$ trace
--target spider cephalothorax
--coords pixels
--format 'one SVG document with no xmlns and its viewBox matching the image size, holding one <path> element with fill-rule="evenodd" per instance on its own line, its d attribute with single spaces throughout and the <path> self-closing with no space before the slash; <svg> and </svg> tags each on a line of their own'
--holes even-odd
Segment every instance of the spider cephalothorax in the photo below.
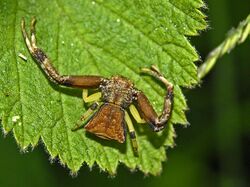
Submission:
<svg viewBox="0 0 250 187">
<path fill-rule="evenodd" d="M 125 130 L 127 125 L 132 142 L 133 149 L 136 154 L 139 152 L 134 129 L 130 116 L 126 110 L 129 109 L 130 113 L 138 123 L 148 123 L 153 130 L 154 131 L 159 131 L 164 128 L 170 116 L 171 112 L 173 96 L 173 85 L 169 82 L 164 77 L 155 66 L 151 66 L 151 69 L 143 68 L 142 71 L 151 75 L 160 80 L 166 87 L 167 93 L 164 99 L 164 106 L 161 114 L 159 117 L 151 105 L 144 93 L 134 87 L 133 83 L 127 78 L 120 76 L 114 76 L 110 78 L 106 78 L 99 76 L 85 75 L 81 76 L 67 75 L 60 75 L 53 66 L 45 53 L 41 49 L 36 46 L 35 27 L 35 19 L 32 20 L 31 25 L 31 35 L 29 39 L 25 29 L 25 23 L 23 18 L 22 23 L 22 31 L 25 42 L 31 55 L 39 64 L 47 75 L 49 79 L 58 84 L 70 87 L 83 88 L 83 101 L 93 103 L 87 111 L 82 116 L 76 127 L 71 130 L 74 131 L 83 126 L 81 121 L 87 121 L 87 125 L 83 124 L 85 129 L 101 138 L 115 140 L 121 143 L 125 142 L 126 132 Z M 92 88 L 99 91 L 89 96 L 88 95 L 88 89 Z"/>
<path fill-rule="evenodd" d="M 100 89 L 102 94 L 102 98 L 103 102 L 112 103 L 120 106 L 124 108 L 127 108 L 133 101 L 135 94 L 136 96 L 136 91 L 132 82 L 128 79 L 124 77 L 120 76 L 114 76 L 109 79 L 105 79 L 103 80 L 101 86 L 100 84 Z"/>
</svg>

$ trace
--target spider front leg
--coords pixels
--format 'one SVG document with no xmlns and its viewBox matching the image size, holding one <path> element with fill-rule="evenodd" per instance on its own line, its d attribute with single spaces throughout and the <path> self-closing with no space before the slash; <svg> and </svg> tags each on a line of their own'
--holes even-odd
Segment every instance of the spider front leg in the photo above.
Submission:
<svg viewBox="0 0 250 187">
<path fill-rule="evenodd" d="M 143 92 L 139 91 L 137 94 L 137 98 L 136 103 L 139 110 L 139 111 L 143 117 L 150 125 L 154 131 L 158 131 L 162 130 L 165 126 L 170 117 L 172 109 L 173 97 L 173 84 L 170 83 L 159 71 L 156 67 L 157 66 L 151 66 L 151 69 L 145 68 L 142 69 L 142 72 L 147 73 L 153 76 L 162 82 L 163 82 L 166 87 L 167 91 L 166 95 L 164 99 L 164 106 L 162 112 L 162 113 L 159 117 L 151 105 L 148 99 Z"/>
<path fill-rule="evenodd" d="M 44 53 L 42 49 L 38 48 L 36 44 L 35 27 L 36 22 L 35 18 L 32 19 L 31 24 L 31 41 L 29 38 L 25 28 L 25 22 L 23 17 L 21 24 L 22 33 L 27 47 L 29 51 L 32 56 L 38 63 L 43 70 L 47 75 L 50 80 L 58 84 L 71 87 L 86 88 L 98 88 L 101 83 L 104 79 L 103 77 L 97 76 L 82 76 L 60 75 L 56 69 L 54 68 L 46 54 Z"/>
</svg>

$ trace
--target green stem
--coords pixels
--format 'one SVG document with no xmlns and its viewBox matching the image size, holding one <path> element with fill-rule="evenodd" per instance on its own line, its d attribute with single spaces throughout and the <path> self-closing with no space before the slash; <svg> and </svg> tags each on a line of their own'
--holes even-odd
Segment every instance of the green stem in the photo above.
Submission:
<svg viewBox="0 0 250 187">
<path fill-rule="evenodd" d="M 228 34 L 227 38 L 217 47 L 212 51 L 209 53 L 205 61 L 198 69 L 198 75 L 199 79 L 202 79 L 212 68 L 215 64 L 219 57 L 223 56 L 225 53 L 229 53 L 237 44 L 240 44 L 244 42 L 250 33 L 250 13 L 247 18 L 243 21 L 240 23 L 236 29 L 232 29 Z"/>
</svg>

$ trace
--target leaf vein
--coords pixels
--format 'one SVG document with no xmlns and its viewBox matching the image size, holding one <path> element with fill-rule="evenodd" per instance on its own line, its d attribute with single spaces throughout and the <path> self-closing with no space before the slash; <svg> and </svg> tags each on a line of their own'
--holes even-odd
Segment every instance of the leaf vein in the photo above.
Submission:
<svg viewBox="0 0 250 187">
<path fill-rule="evenodd" d="M 166 53 L 169 57 L 173 59 L 173 62 L 178 65 L 194 80 L 198 79 L 191 73 L 190 73 L 189 69 L 187 69 L 181 65 L 179 61 L 168 51 L 160 44 L 154 39 L 147 35 L 142 31 L 135 25 L 133 25 L 133 23 L 123 16 L 117 12 L 113 10 L 101 3 L 97 1 L 96 3 L 100 6 L 102 5 L 102 7 L 109 11 L 109 12 L 122 19 L 128 26 L 132 28 L 139 33 L 144 37 L 150 41 L 153 44 L 159 48 Z"/>
<path fill-rule="evenodd" d="M 61 109 L 62 113 L 62 120 L 64 125 L 67 138 L 66 137 L 67 141 L 68 147 L 70 159 L 70 161 L 73 161 L 72 153 L 69 137 L 67 125 L 65 117 L 65 113 L 63 103 L 63 98 L 61 92 L 59 92 L 59 96 Z M 59 60 L 59 45 L 60 29 L 60 21 L 58 21 L 57 26 L 57 31 L 56 46 L 56 58 L 58 62 Z"/>
<path fill-rule="evenodd" d="M 21 143 L 21 147 L 25 146 L 24 145 L 24 126 L 23 119 L 24 115 L 23 117 L 24 112 L 23 111 L 21 91 L 22 90 L 21 85 L 20 75 L 19 66 L 17 61 L 16 52 L 16 44 L 15 46 L 16 40 L 16 30 L 17 16 L 18 6 L 18 2 L 19 1 L 15 0 L 15 6 L 16 4 L 14 12 L 15 14 L 14 18 L 13 25 L 12 27 L 14 28 L 13 31 L 13 38 L 12 42 L 13 46 L 13 53 L 14 53 L 13 55 L 15 59 L 15 64 L 17 71 L 17 75 L 18 89 L 20 105 L 21 117 L 20 115 L 21 124 L 22 138 Z"/>
<path fill-rule="evenodd" d="M 131 67 L 127 65 L 128 64 L 124 62 L 118 57 L 106 49 L 102 47 L 97 45 L 96 43 L 92 43 L 88 41 L 84 38 L 83 37 L 83 41 L 87 43 L 88 44 L 90 45 L 88 46 L 99 48 L 97 49 L 101 49 L 106 53 L 112 57 L 118 60 L 122 64 L 130 69 L 132 73 L 133 72 L 136 76 L 138 76 L 137 72 Z M 70 22 L 74 28 L 76 26 L 72 23 L 74 23 L 72 19 L 61 4 L 57 1 L 57 3 L 62 12 L 65 13 L 65 14 L 70 20 Z M 142 79 L 140 80 L 142 80 L 148 84 L 149 85 L 150 85 L 153 90 L 157 95 L 161 96 L 156 89 L 151 83 L 147 81 L 142 77 Z M 77 30 L 79 29 L 77 26 Z"/>
<path fill-rule="evenodd" d="M 176 12 L 178 11 L 185 16 L 189 17 L 190 18 L 195 22 L 201 24 L 201 22 L 199 22 L 199 21 L 188 14 L 187 14 L 173 3 L 173 2 L 170 1 L 172 0 L 167 0 L 167 2 L 170 6 L 174 7 L 177 11 Z"/>
</svg>

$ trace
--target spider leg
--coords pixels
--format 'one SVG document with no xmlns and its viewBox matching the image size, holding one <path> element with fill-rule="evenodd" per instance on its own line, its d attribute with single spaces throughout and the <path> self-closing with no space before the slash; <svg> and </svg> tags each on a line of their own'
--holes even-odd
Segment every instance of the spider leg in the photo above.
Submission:
<svg viewBox="0 0 250 187">
<path fill-rule="evenodd" d="M 128 113 L 125 111 L 125 120 L 128 127 L 129 132 L 132 144 L 132 145 L 134 152 L 135 155 L 138 156 L 138 146 L 136 138 L 135 130 L 134 128 L 131 120 Z"/>
<path fill-rule="evenodd" d="M 36 44 L 35 29 L 35 27 L 36 21 L 34 17 L 31 22 L 31 41 L 30 38 L 29 38 L 25 28 L 25 21 L 23 17 L 21 24 L 22 33 L 27 47 L 30 53 L 34 59 L 35 59 L 51 81 L 61 85 L 72 87 L 85 88 L 98 88 L 104 79 L 103 77 L 97 76 L 84 76 L 64 75 L 60 75 L 58 71 L 55 69 L 50 60 L 42 49 L 38 48 Z"/>
<path fill-rule="evenodd" d="M 136 99 L 137 108 L 139 109 L 140 113 L 143 117 L 150 125 L 154 131 L 158 131 L 162 130 L 165 126 L 170 117 L 172 109 L 173 97 L 173 84 L 168 81 L 160 72 L 157 68 L 157 67 L 152 65 L 150 69 L 146 68 L 143 68 L 142 71 L 151 75 L 161 81 L 166 87 L 167 91 L 166 95 L 164 99 L 164 106 L 161 114 L 159 117 L 151 105 L 148 99 L 145 95 L 145 94 L 140 91 L 137 94 L 137 101 Z"/>
<path fill-rule="evenodd" d="M 149 68 L 151 69 L 145 68 L 143 68 L 140 70 L 144 73 L 146 73 L 151 75 L 159 80 L 164 83 L 168 90 L 169 92 L 172 87 L 173 90 L 173 84 L 168 81 L 160 72 L 158 68 L 154 65 L 153 65 Z"/>
<path fill-rule="evenodd" d="M 87 120 L 88 119 L 99 109 L 100 105 L 100 103 L 98 102 L 94 102 L 86 112 L 82 115 L 80 119 L 76 124 L 77 125 L 70 130 L 75 131 L 83 127 L 86 124 L 82 124 L 82 122 Z"/>
<path fill-rule="evenodd" d="M 29 38 L 25 28 L 25 21 L 23 17 L 21 24 L 22 34 L 25 41 L 27 47 L 31 53 L 34 52 L 34 51 Z"/>
<path fill-rule="evenodd" d="M 139 123 L 145 123 L 147 122 L 143 119 L 141 117 L 138 111 L 134 105 L 132 103 L 129 107 L 130 112 L 138 124 Z"/>
<path fill-rule="evenodd" d="M 102 96 L 101 92 L 97 92 L 93 94 L 88 96 L 88 90 L 87 89 L 83 89 L 82 96 L 83 99 L 85 103 L 86 103 L 92 102 L 100 100 L 101 96 Z"/>
<path fill-rule="evenodd" d="M 31 43 L 33 47 L 37 48 L 36 44 L 35 29 L 36 20 L 33 16 L 31 23 Z"/>
</svg>

